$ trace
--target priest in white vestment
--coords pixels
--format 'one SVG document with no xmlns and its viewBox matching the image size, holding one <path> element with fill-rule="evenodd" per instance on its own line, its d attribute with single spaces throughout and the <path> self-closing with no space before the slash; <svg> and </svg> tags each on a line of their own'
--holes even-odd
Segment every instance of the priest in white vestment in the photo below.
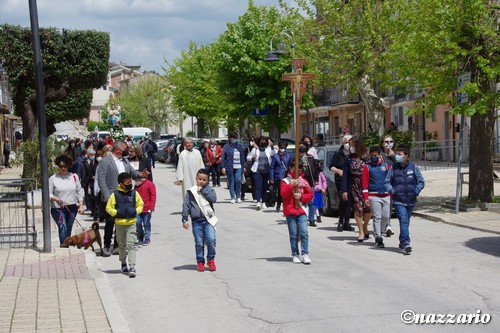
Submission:
<svg viewBox="0 0 500 333">
<path fill-rule="evenodd" d="M 187 191 L 196 184 L 196 175 L 198 170 L 205 167 L 203 161 L 202 156 L 199 150 L 193 148 L 193 142 L 192 138 L 186 138 L 185 141 L 185 149 L 180 153 L 176 172 L 176 176 L 177 180 L 182 186 L 182 196 L 184 197 Z"/>
</svg>

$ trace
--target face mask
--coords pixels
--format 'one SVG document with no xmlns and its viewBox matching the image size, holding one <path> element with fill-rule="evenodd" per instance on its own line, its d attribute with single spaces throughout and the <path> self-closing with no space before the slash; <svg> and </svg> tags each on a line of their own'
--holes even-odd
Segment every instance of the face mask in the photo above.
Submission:
<svg viewBox="0 0 500 333">
<path fill-rule="evenodd" d="M 301 153 L 305 153 L 307 149 L 307 148 L 302 146 L 300 147 L 299 148 L 299 152 Z"/>
<path fill-rule="evenodd" d="M 72 143 L 70 146 L 73 147 L 76 145 Z"/>
<path fill-rule="evenodd" d="M 396 156 L 395 154 L 395 160 L 397 163 L 401 163 L 404 162 L 405 158 L 402 156 L 397 154 Z"/>
<path fill-rule="evenodd" d="M 127 184 L 129 185 L 125 185 L 125 190 L 128 191 L 132 190 L 132 184 Z"/>
<path fill-rule="evenodd" d="M 264 148 L 268 145 L 264 142 L 262 142 L 261 144 L 260 142 L 260 147 L 263 148 Z"/>
<path fill-rule="evenodd" d="M 282 148 L 283 149 L 279 149 L 279 150 L 281 153 L 285 153 L 286 150 Z"/>
<path fill-rule="evenodd" d="M 379 161 L 379 157 L 377 156 L 372 156 L 370 160 L 372 163 L 378 163 Z"/>
<path fill-rule="evenodd" d="M 122 157 L 127 157 L 129 155 L 129 151 L 130 150 L 126 149 L 122 151 Z"/>
<path fill-rule="evenodd" d="M 140 181 L 135 181 L 135 185 L 138 186 L 139 186 L 144 182 Z"/>
<path fill-rule="evenodd" d="M 98 162 L 102 160 L 102 157 L 98 157 L 97 160 Z"/>
<path fill-rule="evenodd" d="M 213 145 L 210 145 L 211 148 L 215 148 L 215 145 L 211 144 Z"/>
<path fill-rule="evenodd" d="M 343 146 L 344 150 L 349 151 L 350 147 L 349 143 L 345 143 Z"/>
<path fill-rule="evenodd" d="M 354 154 L 356 151 L 354 147 L 351 147 L 349 148 L 351 153 Z"/>
<path fill-rule="evenodd" d="M 231 139 L 231 143 L 234 144 L 238 143 L 237 142 L 237 140 L 235 139 Z"/>
<path fill-rule="evenodd" d="M 304 144 L 307 148 L 311 147 L 311 143 L 307 142 L 304 143 Z"/>
<path fill-rule="evenodd" d="M 384 146 L 389 149 L 392 149 L 394 144 L 392 143 L 384 143 Z"/>
<path fill-rule="evenodd" d="M 94 161 L 95 159 L 95 157 L 93 156 L 88 158 L 90 159 L 88 160 Z"/>
<path fill-rule="evenodd" d="M 254 141 L 250 141 L 249 144 L 251 146 L 255 145 L 254 144 Z"/>
</svg>

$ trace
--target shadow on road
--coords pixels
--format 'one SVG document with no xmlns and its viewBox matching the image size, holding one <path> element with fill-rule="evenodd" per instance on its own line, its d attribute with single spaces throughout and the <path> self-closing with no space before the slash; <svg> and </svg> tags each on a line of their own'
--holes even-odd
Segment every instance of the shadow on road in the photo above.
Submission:
<svg viewBox="0 0 500 333">
<path fill-rule="evenodd" d="M 173 270 L 197 270 L 197 265 L 192 264 L 189 264 L 185 265 L 177 266 L 173 267 Z"/>
<path fill-rule="evenodd" d="M 112 270 L 100 270 L 104 273 L 109 274 L 124 274 L 120 271 L 122 270 L 116 269 Z"/>
<path fill-rule="evenodd" d="M 465 242 L 465 246 L 482 253 L 487 254 L 498 257 L 500 257 L 500 237 L 481 237 L 475 238 L 469 240 Z"/>
<path fill-rule="evenodd" d="M 291 257 L 273 257 L 269 258 L 255 258 L 250 260 L 265 260 L 269 262 L 289 262 L 291 261 Z"/>
</svg>

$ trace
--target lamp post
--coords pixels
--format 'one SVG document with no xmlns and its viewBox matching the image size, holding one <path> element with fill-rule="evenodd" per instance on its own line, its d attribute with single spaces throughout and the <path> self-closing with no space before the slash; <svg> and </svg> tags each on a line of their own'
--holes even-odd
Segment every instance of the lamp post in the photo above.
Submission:
<svg viewBox="0 0 500 333">
<path fill-rule="evenodd" d="M 100 130 L 101 115 L 101 111 L 102 112 L 100 108 L 98 110 L 98 130 Z"/>
</svg>

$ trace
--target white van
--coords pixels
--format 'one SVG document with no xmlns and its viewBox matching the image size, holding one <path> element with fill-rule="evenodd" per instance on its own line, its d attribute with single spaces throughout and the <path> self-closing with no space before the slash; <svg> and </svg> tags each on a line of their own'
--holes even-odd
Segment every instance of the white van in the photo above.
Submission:
<svg viewBox="0 0 500 333">
<path fill-rule="evenodd" d="M 142 127 L 124 127 L 123 130 L 124 135 L 128 136 L 128 135 L 132 136 L 134 141 L 140 140 L 141 138 L 145 137 L 149 137 L 152 133 L 153 132 L 150 128 Z"/>
</svg>

